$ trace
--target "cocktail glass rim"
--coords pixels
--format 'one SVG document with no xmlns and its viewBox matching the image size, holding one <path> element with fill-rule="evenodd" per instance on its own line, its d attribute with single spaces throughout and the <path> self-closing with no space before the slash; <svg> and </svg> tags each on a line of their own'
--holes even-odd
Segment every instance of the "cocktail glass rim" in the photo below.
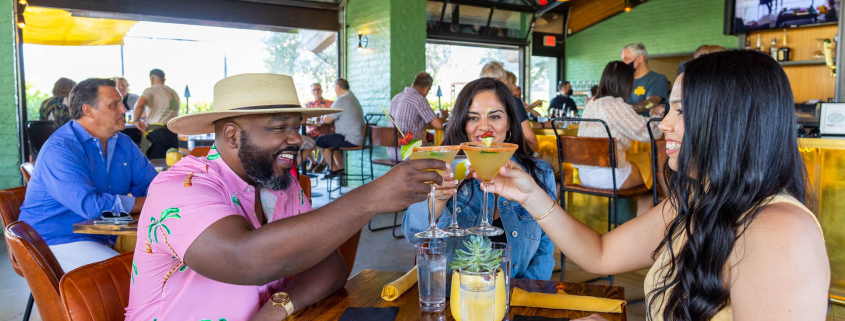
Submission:
<svg viewBox="0 0 845 321">
<path fill-rule="evenodd" d="M 485 146 L 483 142 L 465 142 L 460 145 L 461 149 L 465 151 L 469 150 L 470 151 L 498 152 L 506 152 L 515 151 L 518 149 L 519 145 L 511 143 L 492 143 L 490 147 Z"/>
<path fill-rule="evenodd" d="M 427 152 L 436 151 L 449 151 L 460 150 L 462 149 L 460 145 L 443 145 L 439 146 L 423 146 L 415 147 L 413 150 L 414 153 L 419 152 L 424 152 L 429 151 Z"/>
</svg>

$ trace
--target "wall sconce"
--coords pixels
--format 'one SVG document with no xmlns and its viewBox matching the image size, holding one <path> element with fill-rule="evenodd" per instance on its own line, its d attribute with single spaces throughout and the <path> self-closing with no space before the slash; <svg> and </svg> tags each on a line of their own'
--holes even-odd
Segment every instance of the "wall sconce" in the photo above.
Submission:
<svg viewBox="0 0 845 321">
<path fill-rule="evenodd" d="M 633 7 L 630 2 L 631 1 L 626 0 L 625 2 L 625 6 L 624 11 L 627 12 L 628 12 L 632 11 Z"/>
<path fill-rule="evenodd" d="M 17 16 L 17 25 L 20 29 L 24 29 L 26 25 L 23 13 L 19 13 L 15 16 Z"/>
<path fill-rule="evenodd" d="M 368 42 L 368 38 L 362 34 L 364 33 L 360 31 L 358 33 L 358 46 L 357 48 L 359 51 L 367 48 Z"/>
<path fill-rule="evenodd" d="M 18 9 L 15 15 L 17 23 L 17 25 L 20 29 L 24 29 L 26 25 L 25 21 L 24 16 L 23 14 L 28 4 L 28 0 L 18 0 Z"/>
</svg>

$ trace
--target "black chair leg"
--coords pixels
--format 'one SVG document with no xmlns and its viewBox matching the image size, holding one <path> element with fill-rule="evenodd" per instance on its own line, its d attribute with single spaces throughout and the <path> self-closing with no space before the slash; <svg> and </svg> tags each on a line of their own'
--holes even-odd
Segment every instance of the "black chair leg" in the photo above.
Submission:
<svg viewBox="0 0 845 321">
<path fill-rule="evenodd" d="M 396 235 L 396 228 L 401 226 L 402 225 L 397 223 L 398 217 L 398 213 L 400 212 L 394 212 L 394 216 L 393 223 L 391 226 L 386 226 L 382 227 L 374 228 L 371 227 L 372 219 L 368 224 L 368 229 L 372 232 L 378 231 L 386 229 L 392 229 L 392 236 L 397 239 L 400 239 L 405 237 L 404 235 L 400 234 L 401 235 Z"/>
<path fill-rule="evenodd" d="M 392 232 L 392 236 L 397 239 L 401 239 L 406 237 L 402 234 L 398 235 L 398 237 L 395 233 L 396 229 L 396 227 L 400 227 L 402 225 L 397 224 L 398 214 L 398 212 L 395 212 L 394 215 L 394 220 Z"/>
<path fill-rule="evenodd" d="M 34 298 L 32 294 L 30 294 L 25 312 L 23 317 L 23 321 L 29 321 L 32 310 L 34 303 Z"/>
<path fill-rule="evenodd" d="M 561 269 L 560 270 L 560 282 L 564 282 L 565 264 L 565 255 L 562 253 L 564 252 L 560 252 Z"/>
</svg>

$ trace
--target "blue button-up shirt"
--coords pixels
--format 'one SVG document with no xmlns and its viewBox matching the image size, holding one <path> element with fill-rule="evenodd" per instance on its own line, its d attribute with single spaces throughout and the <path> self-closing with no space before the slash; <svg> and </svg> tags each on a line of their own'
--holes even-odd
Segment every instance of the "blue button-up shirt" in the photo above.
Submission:
<svg viewBox="0 0 845 321">
<path fill-rule="evenodd" d="M 507 241 L 511 246 L 511 277 L 541 280 L 549 280 L 555 265 L 554 254 L 555 246 L 531 215 L 518 203 L 499 196 L 497 205 L 503 224 Z M 480 187 L 480 181 L 473 179 L 458 190 L 457 222 L 462 229 L 481 224 L 484 193 Z M 410 206 L 404 215 L 402 230 L 408 241 L 415 244 L 424 240 L 416 238 L 414 234 L 425 230 L 429 227 L 427 202 L 423 201 Z M 536 174 L 541 181 L 541 186 L 550 197 L 556 200 L 556 191 L 554 174 L 550 165 L 542 160 L 534 159 Z M 463 243 L 469 236 L 457 238 L 453 237 L 446 238 L 447 262 L 451 263 L 455 259 L 455 249 L 467 250 Z M 449 200 L 442 214 L 438 219 L 437 226 L 442 229 L 451 225 L 452 209 L 452 200 Z M 495 196 L 491 192 L 488 197 L 489 213 L 488 219 L 492 222 L 493 207 Z M 517 162 L 515 158 L 510 159 Z"/>
<path fill-rule="evenodd" d="M 112 244 L 115 237 L 87 234 L 75 234 L 72 230 L 72 224 L 99 217 L 102 211 L 130 211 L 134 204 L 134 197 L 146 196 L 148 187 L 157 173 L 153 166 L 129 137 L 121 133 L 116 134 L 108 139 L 105 154 L 100 139 L 95 138 L 76 121 L 70 121 L 54 132 L 42 147 L 31 178 L 28 184 L 25 199 L 21 211 L 20 220 L 25 221 L 36 229 L 49 246 L 80 241 L 93 241 L 105 244 Z"/>
</svg>

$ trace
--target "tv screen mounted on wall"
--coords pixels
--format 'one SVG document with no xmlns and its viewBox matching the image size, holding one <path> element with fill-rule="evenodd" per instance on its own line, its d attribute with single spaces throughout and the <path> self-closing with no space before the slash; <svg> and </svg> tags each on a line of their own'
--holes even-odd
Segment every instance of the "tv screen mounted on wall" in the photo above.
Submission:
<svg viewBox="0 0 845 321">
<path fill-rule="evenodd" d="M 737 34 L 751 31 L 830 23 L 837 22 L 840 8 L 840 0 L 726 0 L 726 33 Z"/>
</svg>

